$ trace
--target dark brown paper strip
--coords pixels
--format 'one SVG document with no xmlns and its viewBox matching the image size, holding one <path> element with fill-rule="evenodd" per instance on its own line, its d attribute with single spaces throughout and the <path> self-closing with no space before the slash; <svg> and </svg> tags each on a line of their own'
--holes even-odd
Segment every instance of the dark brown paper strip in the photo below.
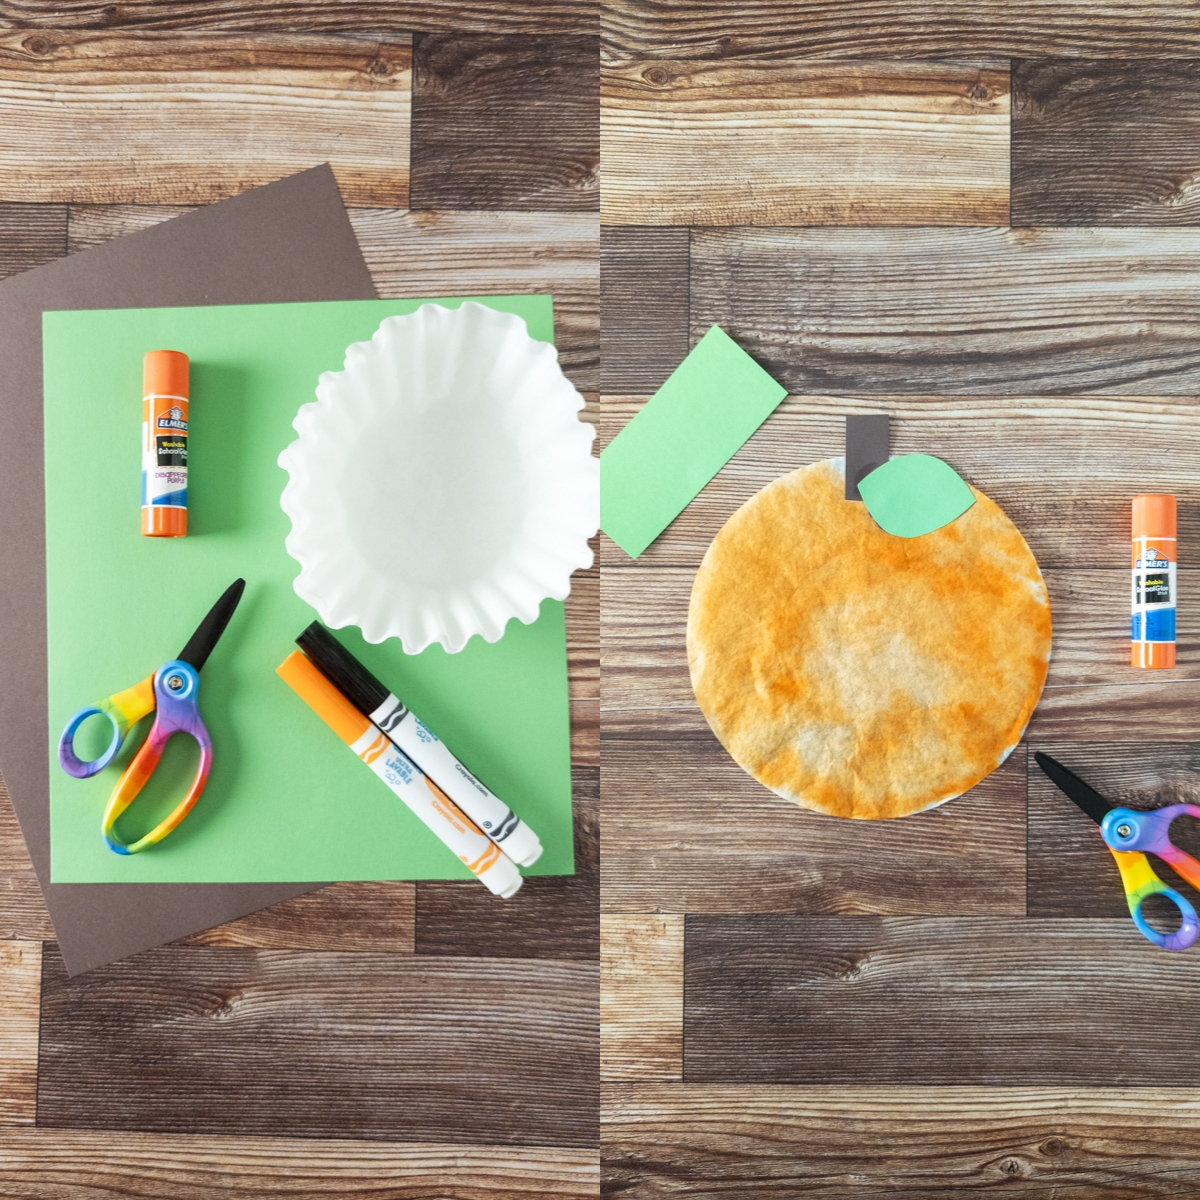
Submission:
<svg viewBox="0 0 1200 1200">
<path fill-rule="evenodd" d="M 43 310 L 265 303 L 376 298 L 376 293 L 344 209 L 331 169 L 325 165 L 36 269 L 0 284 L 0 545 L 3 549 L 0 597 L 0 765 L 71 975 L 205 929 L 315 888 L 314 884 L 98 884 L 50 884 L 43 474 L 41 323 Z"/>
<path fill-rule="evenodd" d="M 889 419 L 887 415 L 847 415 L 845 439 L 845 499 L 861 501 L 858 484 L 866 475 L 888 461 Z"/>
</svg>

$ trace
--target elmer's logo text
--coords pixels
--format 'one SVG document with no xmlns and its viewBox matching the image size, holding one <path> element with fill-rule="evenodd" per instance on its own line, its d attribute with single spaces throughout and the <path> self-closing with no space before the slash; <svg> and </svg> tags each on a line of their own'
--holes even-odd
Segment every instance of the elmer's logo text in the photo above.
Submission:
<svg viewBox="0 0 1200 1200">
<path fill-rule="evenodd" d="M 187 422 L 183 417 L 182 411 L 178 406 L 174 406 L 158 417 L 156 423 L 158 428 L 186 431 L 188 427 Z"/>
</svg>

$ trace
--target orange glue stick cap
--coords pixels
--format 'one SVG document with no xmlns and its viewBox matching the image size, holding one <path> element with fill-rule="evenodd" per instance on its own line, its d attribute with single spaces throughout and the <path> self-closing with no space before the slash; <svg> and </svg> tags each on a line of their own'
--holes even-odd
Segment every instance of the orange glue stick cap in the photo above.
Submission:
<svg viewBox="0 0 1200 1200">
<path fill-rule="evenodd" d="M 300 650 L 291 653 L 277 669 L 277 674 L 351 747 L 370 728 L 370 723 L 312 663 Z"/>
<path fill-rule="evenodd" d="M 1177 508 L 1176 499 L 1173 495 L 1156 494 L 1144 494 L 1134 498 L 1132 504 L 1132 537 L 1137 538 L 1142 537 L 1157 538 L 1174 538 L 1176 534 Z"/>
<path fill-rule="evenodd" d="M 189 360 L 187 354 L 172 350 L 152 350 L 145 354 L 143 364 L 143 396 L 156 394 L 189 398 Z"/>
<path fill-rule="evenodd" d="M 143 506 L 141 513 L 141 531 L 143 535 L 155 537 L 180 537 L 187 535 L 187 510 L 182 508 L 157 506 Z"/>
</svg>

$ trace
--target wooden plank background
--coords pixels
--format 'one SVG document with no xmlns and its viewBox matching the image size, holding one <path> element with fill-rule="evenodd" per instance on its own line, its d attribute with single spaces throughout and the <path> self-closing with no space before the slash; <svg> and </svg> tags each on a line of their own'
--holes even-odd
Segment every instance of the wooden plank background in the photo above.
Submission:
<svg viewBox="0 0 1200 1200">
<path fill-rule="evenodd" d="M 131 0 L 118 6 L 99 0 L 2 0 L 0 19 L 8 30 L 31 32 L 48 29 L 221 31 L 355 33 L 367 31 L 406 34 L 418 31 L 541 34 L 596 34 L 599 21 L 599 4 L 594 0 L 410 0 L 400 7 L 390 0 L 355 0 L 351 3 L 326 0 L 160 0 Z"/>
<path fill-rule="evenodd" d="M 809 0 L 799 12 L 791 0 L 759 0 L 750 9 L 734 0 L 707 0 L 683 5 L 665 0 L 612 0 L 601 7 L 605 51 L 612 57 L 641 55 L 673 59 L 726 59 L 744 56 L 786 58 L 866 59 L 890 56 L 915 59 L 1072 56 L 1149 57 L 1195 57 L 1200 51 L 1200 31 L 1191 7 L 1168 0 L 980 0 L 964 3 L 954 0 Z"/>
<path fill-rule="evenodd" d="M 689 916 L 686 927 L 684 1039 L 684 1079 L 690 1083 L 803 1083 L 952 1085 L 964 1081 L 991 1086 L 1193 1084 L 1198 1048 L 1190 1017 L 1200 993 L 1200 958 L 1161 952 L 1144 939 L 1129 920 L 1026 919 L 993 915 L 982 917 L 807 917 L 745 915 Z M 1146 996 L 1171 996 L 1175 1009 L 1156 1024 L 1156 1037 L 1145 1036 Z"/>
<path fill-rule="evenodd" d="M 1200 1098 L 1193 1089 L 1143 1087 L 1123 1089 L 862 1086 L 678 1085 L 645 1082 L 604 1085 L 606 1184 L 615 1193 L 657 1197 L 751 1195 L 847 1198 L 901 1195 L 931 1200 L 1000 1194 L 1070 1200 L 1139 1200 L 1144 1197 L 1178 1198 L 1194 1194 L 1200 1184 Z"/>
<path fill-rule="evenodd" d="M 0 126 L 0 194 L 13 200 L 90 202 L 207 203 L 311 166 L 316 146 L 325 147 L 346 203 L 404 206 L 408 200 L 408 150 L 411 97 L 411 46 L 408 38 L 217 33 L 183 38 L 175 34 L 47 31 L 0 37 L 0 107 L 10 115 Z"/>
<path fill-rule="evenodd" d="M 687 320 L 690 231 L 683 227 L 601 227 L 603 287 L 601 291 L 601 389 L 609 394 L 654 390 L 688 352 Z"/>
<path fill-rule="evenodd" d="M 421 954 L 168 947 L 68 980 L 60 958 L 50 951 L 43 962 L 37 1120 L 43 1126 L 269 1135 L 327 1136 L 341 1129 L 379 1140 L 451 1141 L 585 1147 L 594 1142 L 598 1062 L 595 964 L 453 958 Z"/>
<path fill-rule="evenodd" d="M 1009 199 L 1009 79 L 1007 66 L 960 63 L 819 63 L 769 59 L 669 64 L 647 59 L 614 65 L 605 71 L 602 135 L 606 168 L 601 218 L 608 224 L 803 225 L 832 222 L 874 224 L 1007 224 Z"/>
<path fill-rule="evenodd" d="M 183 1134 L 0 1128 L 0 1194 L 30 1200 L 60 1200 L 67 1196 L 152 1196 L 168 1200 L 261 1200 L 265 1196 L 439 1197 L 448 1200 L 478 1200 L 482 1197 L 517 1197 L 539 1200 L 596 1195 L 595 1151 L 417 1142 L 370 1142 L 336 1138 L 228 1137 Z"/>
<path fill-rule="evenodd" d="M 1195 223 L 1200 206 L 1200 82 L 1196 59 L 1155 60 L 1115 63 L 1108 60 L 1034 59 L 1014 63 L 1012 153 L 1014 168 L 1012 224 L 1022 226 L 1083 225 L 1183 225 Z"/>
<path fill-rule="evenodd" d="M 846 3 L 675 4 L 617 0 L 603 10 L 600 440 L 615 437 L 712 323 L 719 323 L 792 394 L 637 561 L 601 537 L 602 953 L 602 1139 L 606 1188 L 628 1197 L 762 1195 L 955 1197 L 998 1188 L 1015 1197 L 1184 1196 L 1200 1190 L 1200 1042 L 1190 1018 L 1199 957 L 1155 950 L 1130 923 L 1114 863 L 1090 823 L 1039 772 L 1032 751 L 1045 748 L 1120 802 L 1143 808 L 1196 798 L 1200 715 L 1200 624 L 1190 601 L 1200 543 L 1200 264 L 1196 82 L 1200 30 L 1189 7 L 1162 3 Z M 758 785 L 718 745 L 691 696 L 683 637 L 692 578 L 711 539 L 737 507 L 781 473 L 843 452 L 846 414 L 890 413 L 892 452 L 939 454 L 1000 503 L 1024 533 L 1046 576 L 1056 625 L 1048 686 L 1021 747 L 989 780 L 939 809 L 893 822 L 845 822 L 795 808 Z M 1142 490 L 1173 491 L 1180 503 L 1180 667 L 1154 676 L 1128 668 L 1128 500 Z M 1178 838 L 1200 852 L 1200 826 Z"/>
<path fill-rule="evenodd" d="M 1195 395 L 1200 389 L 1200 301 L 1193 286 L 1200 230 L 1131 228 L 1003 229 L 1005 228 L 705 229 L 692 232 L 691 317 L 693 341 L 716 322 L 725 327 L 790 390 L 867 392 L 877 395 L 947 393 L 995 395 L 1084 392 L 1123 395 Z"/>
<path fill-rule="evenodd" d="M 149 1198 L 350 1195 L 468 1198 L 596 1195 L 598 1184 L 599 566 L 576 576 L 567 609 L 577 876 L 532 881 L 500 912 L 478 884 L 342 883 L 69 981 L 6 796 L 0 807 L 0 1196 L 137 1195 Z M 595 6 L 562 0 L 509 5 L 235 4 L 0 5 L 0 273 L 10 274 L 92 246 L 296 170 L 330 160 L 380 296 L 552 292 L 563 366 L 594 407 L 599 383 L 598 60 Z"/>
<path fill-rule="evenodd" d="M 568 210 L 594 211 L 598 195 L 599 142 L 595 126 L 600 81 L 595 37 L 473 37 L 426 35 L 418 38 L 414 50 L 416 143 L 412 163 L 414 208 Z"/>
</svg>

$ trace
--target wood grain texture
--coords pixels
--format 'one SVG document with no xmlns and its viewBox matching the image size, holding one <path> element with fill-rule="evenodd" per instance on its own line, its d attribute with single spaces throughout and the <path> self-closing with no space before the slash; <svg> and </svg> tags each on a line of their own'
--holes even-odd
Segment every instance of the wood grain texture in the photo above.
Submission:
<svg viewBox="0 0 1200 1200">
<path fill-rule="evenodd" d="M 600 213 L 608 224 L 791 225 L 1005 225 L 1009 214 L 1009 86 L 1007 65 L 927 62 L 816 63 L 768 59 L 671 63 L 648 59 L 609 65 L 602 74 L 601 133 L 605 175 Z"/>
<path fill-rule="evenodd" d="M 600 9 L 595 0 L 411 0 L 399 6 L 392 0 L 222 0 L 129 0 L 117 6 L 100 0 L 4 0 L 0 5 L 0 28 L 19 29 L 45 28 L 95 30 L 122 29 L 132 31 L 164 30 L 201 31 L 362 33 L 363 29 L 395 36 L 418 30 L 453 30 L 498 33 L 597 33 Z"/>
<path fill-rule="evenodd" d="M 599 956 L 599 768 L 591 766 L 572 765 L 575 822 L 575 875 L 527 878 L 518 895 L 499 904 L 485 889 L 456 882 L 423 881 L 417 884 L 416 950 L 421 954 L 595 961 Z"/>
<path fill-rule="evenodd" d="M 812 396 L 790 396 L 637 562 L 648 565 L 698 567 L 709 542 L 736 508 L 777 477 L 800 466 L 844 453 L 844 416 L 849 413 L 890 412 L 890 445 L 892 454 L 922 452 L 940 456 L 1003 507 L 1022 532 L 1043 568 L 1125 569 L 1129 560 L 1129 502 L 1147 487 L 1145 463 L 1154 462 L 1155 486 L 1178 496 L 1181 562 L 1200 563 L 1200 409 L 1193 398 L 1072 397 Z M 638 412 L 645 398 L 609 396 L 600 400 L 600 446 Z M 630 564 L 625 553 L 604 537 L 601 550 L 604 566 Z"/>
<path fill-rule="evenodd" d="M 344 951 L 367 950 L 407 953 L 414 950 L 416 884 L 397 882 L 339 882 L 180 940 L 176 945 L 189 945 Z"/>
<path fill-rule="evenodd" d="M 600 702 L 598 697 L 570 701 L 570 719 L 571 757 L 573 770 L 577 767 L 592 767 L 598 770 L 600 765 Z"/>
<path fill-rule="evenodd" d="M 67 252 L 74 253 L 93 248 L 116 237 L 132 234 L 195 210 L 196 205 L 106 204 L 73 204 L 68 207 Z"/>
<path fill-rule="evenodd" d="M 1200 683 L 1193 679 L 1160 678 L 1168 672 L 1153 672 L 1158 678 L 1148 680 L 1140 677 L 1149 674 L 1130 669 L 1130 680 L 1126 684 L 1064 685 L 1045 690 L 1025 734 L 1032 742 L 1101 740 L 1192 741 L 1200 738 Z"/>
<path fill-rule="evenodd" d="M 1009 395 L 1100 393 L 1132 395 L 1193 395 L 1200 391 L 1200 229 L 1150 229 L 757 229 L 694 229 L 691 240 L 691 336 L 694 343 L 715 321 L 790 391 L 853 392 L 877 395 L 943 393 Z"/>
<path fill-rule="evenodd" d="M 67 252 L 67 209 L 64 205 L 0 203 L 0 278 L 33 268 L 62 256 Z"/>
<path fill-rule="evenodd" d="M 1200 736 L 1195 648 L 1185 651 L 1179 669 L 1151 678 L 1127 667 L 1128 500 L 1145 486 L 1141 463 L 1153 461 L 1164 488 L 1179 494 L 1181 554 L 1185 564 L 1200 550 L 1200 459 L 1192 460 L 1192 448 L 1200 444 L 1200 413 L 1193 401 L 1098 397 L 1030 399 L 792 397 L 783 405 L 627 574 L 612 567 L 630 560 L 606 538 L 603 547 L 608 580 L 603 600 L 605 728 L 611 735 L 635 734 L 650 719 L 655 736 L 704 736 L 705 726 L 694 706 L 686 666 L 684 634 L 692 575 L 709 543 L 729 515 L 758 489 L 797 465 L 843 453 L 845 412 L 891 411 L 892 453 L 930 452 L 944 458 L 1001 504 L 1025 534 L 1047 577 L 1056 625 L 1049 686 L 1031 724 L 1031 734 L 1044 738 L 1135 738 L 1190 740 Z M 641 407 L 642 399 L 607 397 L 600 406 L 604 438 L 620 427 Z M 1198 647 L 1200 629 L 1184 611 L 1180 626 L 1184 646 Z"/>
<path fill-rule="evenodd" d="M 610 393 L 657 390 L 688 353 L 688 277 L 689 231 L 685 228 L 616 226 L 601 229 L 601 387 Z"/>
<path fill-rule="evenodd" d="M 17 201 L 195 204 L 218 200 L 329 160 L 345 201 L 356 205 L 406 205 L 412 51 L 407 38 L 263 34 L 90 33 L 40 30 L 0 35 L 0 105 L 11 117 L 0 126 L 0 194 Z"/>
<path fill-rule="evenodd" d="M 0 1125 L 34 1124 L 36 1115 L 39 1019 L 42 948 L 41 942 L 0 941 Z"/>
<path fill-rule="evenodd" d="M 1040 917 L 1123 917 L 1129 914 L 1117 868 L 1094 823 L 1049 781 L 1030 754 L 1029 761 L 1028 798 L 1028 914 Z M 1062 743 L 1037 743 L 1034 747 L 1063 762 L 1115 804 L 1140 810 L 1178 803 L 1200 803 L 1200 746 L 1196 743 L 1114 743 L 1077 741 Z M 1200 857 L 1200 822 L 1182 818 L 1172 825 L 1171 840 L 1194 856 Z M 1200 895 L 1158 859 L 1151 858 L 1154 871 L 1198 906 Z M 1170 906 L 1162 901 L 1156 912 L 1168 915 Z M 1147 916 L 1155 923 L 1155 911 L 1147 904 Z"/>
<path fill-rule="evenodd" d="M 38 941 L 53 939 L 54 932 L 20 828 L 2 779 L 0 779 L 0 939 Z"/>
<path fill-rule="evenodd" d="M 690 1086 L 638 1083 L 603 1087 L 605 1192 L 638 1200 L 663 1200 L 683 1194 L 700 1197 L 752 1196 L 834 1198 L 907 1196 L 936 1200 L 997 1193 L 1020 1200 L 1140 1200 L 1146 1197 L 1180 1199 L 1200 1191 L 1200 1090 L 1163 1087 L 1120 1089 L 946 1087 Z"/>
<path fill-rule="evenodd" d="M 608 1080 L 680 1080 L 682 1071 L 684 917 L 678 914 L 613 914 L 601 918 L 601 1078 Z"/>
<path fill-rule="evenodd" d="M 519 37 L 470 34 L 418 34 L 413 42 L 412 209 L 496 209 L 594 211 L 598 208 L 599 129 L 598 125 L 599 47 L 593 36 Z"/>
<path fill-rule="evenodd" d="M 848 821 L 804 810 L 774 795 L 743 771 L 716 741 L 695 706 L 685 712 L 604 711 L 602 907 L 607 912 L 654 912 L 1023 914 L 1025 910 L 1025 758 L 1023 745 L 999 770 L 963 796 L 933 810 L 894 821 Z"/>
<path fill-rule="evenodd" d="M 1194 1083 L 1200 1055 L 1200 1037 L 1186 1015 L 1200 999 L 1200 959 L 1182 954 L 1166 954 L 1143 939 L 1130 920 L 1027 920 L 1023 918 L 688 916 L 685 935 L 684 1080 L 689 1083 L 954 1084 L 966 1079 L 987 1086 L 1126 1086 Z M 1154 1039 L 1145 1035 L 1148 1008 L 1163 1012 Z"/>
<path fill-rule="evenodd" d="M 321 1200 L 333 1196 L 354 1200 L 547 1200 L 561 1196 L 596 1196 L 599 1170 L 596 1151 L 567 1148 L 472 1145 L 418 1142 L 388 1143 L 346 1140 L 199 1136 L 173 1133 L 101 1132 L 52 1129 L 0 1130 L 0 1196 L 32 1200 L 113 1200 L 135 1196 L 140 1200 L 258 1200 L 283 1196 L 291 1200 Z"/>
<path fill-rule="evenodd" d="M 224 1136 L 273 1135 L 590 1147 L 596 1139 L 598 1058 L 598 970 L 592 964 L 427 958 L 409 955 L 167 947 L 68 980 L 56 948 L 47 947 L 43 974 L 38 1120 L 40 1126 L 207 1133 Z"/>
<path fill-rule="evenodd" d="M 600 566 L 595 560 L 590 568 L 573 572 L 570 583 L 570 591 L 564 603 L 568 660 L 568 679 L 569 695 L 575 699 L 598 699 L 600 690 Z M 594 556 L 597 548 L 597 537 L 588 540 Z"/>
<path fill-rule="evenodd" d="M 556 344 L 564 371 L 581 392 L 599 390 L 600 354 L 599 269 L 600 227 L 595 214 L 548 212 L 415 212 L 351 210 L 350 219 L 380 296 L 389 297 L 548 293 L 553 295 Z"/>
<path fill-rule="evenodd" d="M 949 0 L 927 0 L 918 6 L 899 0 L 807 0 L 801 8 L 789 0 L 760 0 L 751 8 L 732 0 L 709 0 L 685 4 L 675 0 L 618 0 L 603 7 L 602 26 L 606 49 L 612 57 L 653 56 L 674 59 L 758 57 L 868 58 L 873 57 L 1035 57 L 1051 55 L 1136 56 L 1194 56 L 1200 53 L 1200 32 L 1190 7 L 1167 0 L 1132 0 L 1098 5 L 1082 0 L 978 0 L 968 5 Z"/>
<path fill-rule="evenodd" d="M 1200 223 L 1200 60 L 1095 60 L 1068 58 L 1018 61 L 1013 70 L 1012 157 L 1012 225 L 1175 225 Z"/>
</svg>

